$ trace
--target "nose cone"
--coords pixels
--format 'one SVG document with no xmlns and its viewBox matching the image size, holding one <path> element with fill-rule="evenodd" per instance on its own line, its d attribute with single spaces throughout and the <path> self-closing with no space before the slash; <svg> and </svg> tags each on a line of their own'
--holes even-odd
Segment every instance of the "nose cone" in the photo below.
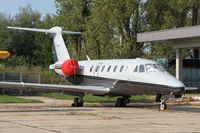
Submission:
<svg viewBox="0 0 200 133">
<path fill-rule="evenodd" d="M 168 86 L 176 88 L 183 87 L 185 87 L 185 85 L 180 81 L 173 76 L 168 73 L 160 73 L 156 75 L 151 76 L 156 78 L 153 79 L 158 82 L 157 83 Z"/>
<path fill-rule="evenodd" d="M 174 77 L 173 83 L 171 85 L 172 87 L 179 88 L 185 88 L 185 85 L 179 80 L 175 78 Z"/>
<path fill-rule="evenodd" d="M 174 93 L 183 92 L 185 91 L 185 87 L 186 87 L 182 82 L 171 75 L 169 74 L 165 74 L 165 76 L 163 76 L 162 81 L 161 79 L 162 84 L 167 86 L 171 88 L 174 92 Z"/>
<path fill-rule="evenodd" d="M 180 91 L 184 90 L 185 86 L 182 82 L 178 80 L 174 77 L 168 73 L 157 73 L 153 74 L 152 72 L 151 77 L 148 77 L 149 80 L 154 81 L 155 84 L 157 84 L 161 85 L 166 86 L 174 90 L 175 91 Z"/>
<path fill-rule="evenodd" d="M 173 93 L 176 99 L 177 98 L 181 98 L 183 93 L 185 92 L 185 85 L 180 81 L 176 79 L 177 81 L 176 86 L 172 86 L 171 88 Z"/>
</svg>

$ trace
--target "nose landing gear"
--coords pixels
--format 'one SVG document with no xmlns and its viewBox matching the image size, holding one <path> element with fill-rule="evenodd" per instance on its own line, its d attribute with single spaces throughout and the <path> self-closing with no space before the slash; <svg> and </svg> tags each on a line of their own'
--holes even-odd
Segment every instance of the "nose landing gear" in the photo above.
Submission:
<svg viewBox="0 0 200 133">
<path fill-rule="evenodd" d="M 162 111 L 167 109 L 167 105 L 166 102 L 162 101 L 160 102 L 160 106 L 159 110 Z"/>
<path fill-rule="evenodd" d="M 164 96 L 161 94 L 157 94 L 155 101 L 156 102 L 160 102 L 159 110 L 162 111 L 167 109 L 167 105 L 165 101 L 167 100 L 166 96 Z"/>
<path fill-rule="evenodd" d="M 174 98 L 174 96 L 172 92 L 170 95 L 161 95 L 160 93 L 161 98 L 160 99 L 160 105 L 159 110 L 162 111 L 167 109 L 167 106 L 166 101 L 170 98 Z"/>
</svg>

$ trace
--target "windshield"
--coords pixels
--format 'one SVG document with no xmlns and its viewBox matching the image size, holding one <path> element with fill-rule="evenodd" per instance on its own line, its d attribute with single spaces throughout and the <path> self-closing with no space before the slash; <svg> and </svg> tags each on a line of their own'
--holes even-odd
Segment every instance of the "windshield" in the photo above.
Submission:
<svg viewBox="0 0 200 133">
<path fill-rule="evenodd" d="M 166 70 L 159 64 L 147 64 L 145 65 L 146 71 L 147 72 L 158 72 L 159 71 L 163 72 Z"/>
<path fill-rule="evenodd" d="M 160 71 L 165 72 L 166 71 L 161 64 L 155 64 L 159 67 Z"/>
</svg>

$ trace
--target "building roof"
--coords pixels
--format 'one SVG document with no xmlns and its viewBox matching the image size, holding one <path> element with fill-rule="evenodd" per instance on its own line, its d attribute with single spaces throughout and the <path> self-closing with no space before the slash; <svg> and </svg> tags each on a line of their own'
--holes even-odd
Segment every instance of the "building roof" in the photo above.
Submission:
<svg viewBox="0 0 200 133">
<path fill-rule="evenodd" d="M 200 38 L 200 26 L 188 26 L 190 27 L 185 27 L 173 29 L 161 30 L 157 31 L 149 32 L 138 33 L 137 36 L 137 42 L 144 42 L 161 41 L 166 41 L 175 40 L 194 38 Z"/>
</svg>

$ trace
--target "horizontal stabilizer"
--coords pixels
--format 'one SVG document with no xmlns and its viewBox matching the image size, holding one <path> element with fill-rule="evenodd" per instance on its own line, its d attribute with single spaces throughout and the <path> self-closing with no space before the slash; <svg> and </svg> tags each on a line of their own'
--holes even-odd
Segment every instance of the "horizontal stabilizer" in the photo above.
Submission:
<svg viewBox="0 0 200 133">
<path fill-rule="evenodd" d="M 62 31 L 62 34 L 82 34 L 82 32 L 78 32 L 68 31 Z"/>
<path fill-rule="evenodd" d="M 55 33 L 47 29 L 43 29 L 29 28 L 15 27 L 11 27 L 7 26 L 8 29 L 15 29 L 20 30 L 33 31 L 38 32 L 51 33 Z"/>
<path fill-rule="evenodd" d="M 29 89 L 46 90 L 53 90 L 68 91 L 81 92 L 86 93 L 90 93 L 98 95 L 102 95 L 107 94 L 110 90 L 110 89 L 105 87 L 99 86 L 82 86 L 66 85 L 49 84 L 42 84 L 30 83 L 26 83 L 20 82 L 22 83 L 14 82 L 0 82 L 0 87 L 3 88 L 20 89 Z"/>
<path fill-rule="evenodd" d="M 13 27 L 7 26 L 8 29 L 12 29 L 21 30 L 29 31 L 42 32 L 52 34 L 56 34 L 57 32 L 50 29 L 44 29 L 30 28 L 17 27 Z M 62 34 L 82 34 L 82 32 L 78 32 L 68 31 L 62 31 Z"/>
</svg>

